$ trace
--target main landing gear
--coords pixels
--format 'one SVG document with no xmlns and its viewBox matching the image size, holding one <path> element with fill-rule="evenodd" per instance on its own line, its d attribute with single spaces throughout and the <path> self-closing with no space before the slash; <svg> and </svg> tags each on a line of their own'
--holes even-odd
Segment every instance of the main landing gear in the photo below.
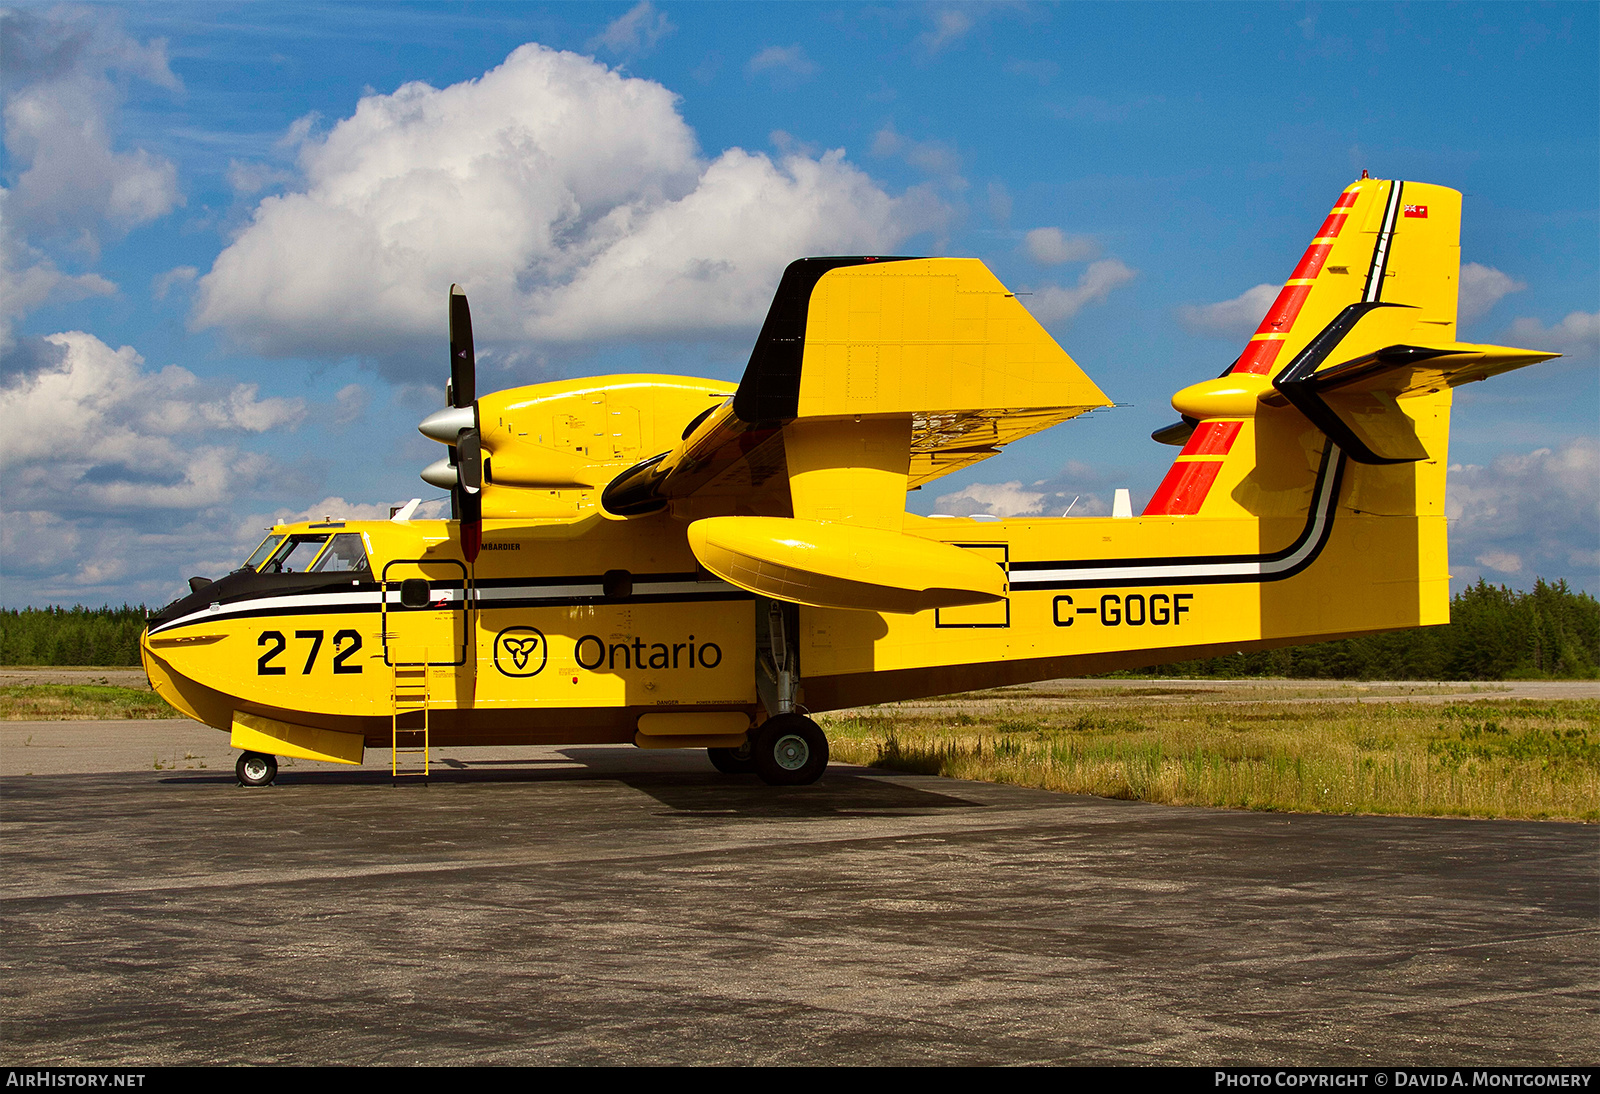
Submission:
<svg viewBox="0 0 1600 1094">
<path fill-rule="evenodd" d="M 797 628 L 796 606 L 770 600 L 764 617 L 758 613 L 757 642 L 757 692 L 770 717 L 749 733 L 747 743 L 738 749 L 708 748 L 712 764 L 728 775 L 754 772 L 769 785 L 807 785 L 816 781 L 828 766 L 829 750 L 827 740 L 817 723 L 795 709 L 799 678 L 797 652 L 791 639 Z"/>
<path fill-rule="evenodd" d="M 815 782 L 827 767 L 829 748 L 825 735 L 815 722 L 802 714 L 790 712 L 769 719 L 750 733 L 748 741 L 739 748 L 711 748 L 707 750 L 712 764 L 725 775 L 755 773 L 769 785 L 805 785 Z"/>
<path fill-rule="evenodd" d="M 260 787 L 270 785 L 275 779 L 277 772 L 277 762 L 274 756 L 257 752 L 245 752 L 237 759 L 236 772 L 240 785 L 250 787 Z"/>
<path fill-rule="evenodd" d="M 828 763 L 829 749 L 826 737 L 816 723 L 804 715 L 792 711 L 769 719 L 752 733 L 751 758 L 754 771 L 769 785 L 807 785 L 816 781 L 822 774 Z"/>
</svg>

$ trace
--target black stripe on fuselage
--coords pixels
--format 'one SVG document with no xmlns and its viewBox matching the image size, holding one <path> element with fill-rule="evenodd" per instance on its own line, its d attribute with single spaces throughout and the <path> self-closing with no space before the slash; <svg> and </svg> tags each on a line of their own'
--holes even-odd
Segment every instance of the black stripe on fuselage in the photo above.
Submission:
<svg viewBox="0 0 1600 1094">
<path fill-rule="evenodd" d="M 150 636 L 157 636 L 171 630 L 206 625 L 212 622 L 232 622 L 236 620 L 269 617 L 291 617 L 313 615 L 377 614 L 380 610 L 377 603 L 357 603 L 349 604 L 327 603 L 315 605 L 271 606 L 271 598 L 264 598 L 262 607 L 215 613 L 207 613 L 202 617 L 185 619 L 150 629 Z"/>
<path fill-rule="evenodd" d="M 1268 553 L 1195 556 L 1165 556 L 1124 559 L 1105 559 L 1013 562 L 1009 567 L 1011 589 L 1022 591 L 1106 587 L 1133 587 L 1166 584 L 1205 584 L 1262 583 L 1287 579 L 1304 571 L 1320 555 L 1332 531 L 1346 459 L 1331 442 L 1324 448 L 1306 522 L 1296 539 L 1284 548 Z M 1306 556 L 1294 565 L 1281 570 L 1251 574 L 1162 574 L 1122 577 L 1107 573 L 1105 580 L 1095 577 L 1065 580 L 1044 579 L 1029 581 L 1026 572 L 1066 569 L 1107 571 L 1188 567 L 1256 565 L 1267 567 L 1288 559 L 1309 546 Z"/>
<path fill-rule="evenodd" d="M 739 590 L 728 592 L 712 592 L 693 594 L 637 594 L 621 599 L 608 598 L 603 595 L 537 598 L 510 598 L 502 600 L 478 600 L 474 607 L 479 611 L 541 607 L 565 607 L 572 606 L 648 604 L 691 603 L 750 600 L 754 599 L 753 594 Z"/>
<path fill-rule="evenodd" d="M 534 576 L 478 579 L 473 583 L 477 589 L 517 587 L 577 585 L 601 585 L 605 576 L 600 573 L 585 574 L 556 576 Z M 630 573 L 630 579 L 634 584 L 649 583 L 704 581 L 704 576 L 694 571 L 666 573 Z M 455 587 L 461 587 L 458 581 Z"/>
<path fill-rule="evenodd" d="M 653 593 L 636 593 L 623 598 L 608 597 L 600 590 L 603 579 L 599 574 L 568 577 L 539 577 L 496 579 L 477 583 L 471 597 L 464 596 L 464 583 L 458 580 L 429 582 L 433 591 L 454 594 L 431 610 L 452 611 L 518 609 L 541 607 L 713 602 L 754 599 L 751 594 L 720 582 L 703 590 L 677 590 Z M 373 595 L 382 592 L 391 606 L 398 602 L 398 583 L 394 583 L 385 591 L 380 584 L 371 583 L 323 590 L 302 588 L 262 592 L 224 602 L 218 612 L 202 608 L 149 628 L 152 637 L 173 629 L 244 619 L 330 614 L 379 614 L 384 606 Z M 578 586 L 595 587 L 595 593 L 496 597 L 490 594 L 499 589 L 559 588 Z M 705 583 L 694 572 L 634 575 L 635 585 Z M 316 597 L 316 603 L 284 604 L 291 597 Z"/>
</svg>

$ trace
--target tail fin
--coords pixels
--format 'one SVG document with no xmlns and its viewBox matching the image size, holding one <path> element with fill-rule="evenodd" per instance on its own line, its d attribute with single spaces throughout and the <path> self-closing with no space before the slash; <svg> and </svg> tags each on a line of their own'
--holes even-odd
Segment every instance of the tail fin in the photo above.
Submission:
<svg viewBox="0 0 1600 1094">
<path fill-rule="evenodd" d="M 1239 489 L 1262 458 L 1287 458 L 1286 444 L 1309 427 L 1359 464 L 1386 464 L 1444 460 L 1448 437 L 1449 388 L 1558 355 L 1456 341 L 1461 195 L 1452 189 L 1422 183 L 1364 178 L 1345 188 L 1237 361 L 1221 377 L 1185 388 L 1172 399 L 1184 423 L 1157 432 L 1156 439 L 1185 446 L 1145 511 L 1145 515 L 1268 515 L 1252 502 L 1256 493 Z M 1288 420 L 1261 407 L 1295 410 Z"/>
<path fill-rule="evenodd" d="M 1274 377 L 1293 362 L 1351 306 L 1401 305 L 1411 310 L 1390 320 L 1390 329 L 1418 330 L 1427 339 L 1454 342 L 1457 316 L 1461 195 L 1453 190 L 1428 184 L 1363 178 L 1345 188 L 1231 372 Z"/>
</svg>

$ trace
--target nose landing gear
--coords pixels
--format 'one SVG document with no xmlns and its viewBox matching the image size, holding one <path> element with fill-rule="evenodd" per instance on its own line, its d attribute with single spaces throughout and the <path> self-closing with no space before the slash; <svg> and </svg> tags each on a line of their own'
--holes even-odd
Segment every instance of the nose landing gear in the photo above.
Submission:
<svg viewBox="0 0 1600 1094">
<path fill-rule="evenodd" d="M 275 779 L 277 772 L 277 762 L 274 756 L 257 752 L 245 752 L 236 761 L 236 774 L 241 786 L 260 787 L 270 785 Z"/>
</svg>

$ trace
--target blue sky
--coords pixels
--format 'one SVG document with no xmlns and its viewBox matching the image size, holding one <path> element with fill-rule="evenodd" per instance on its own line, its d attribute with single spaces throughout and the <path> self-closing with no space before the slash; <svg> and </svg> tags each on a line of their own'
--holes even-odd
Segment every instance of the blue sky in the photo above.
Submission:
<svg viewBox="0 0 1600 1094">
<path fill-rule="evenodd" d="M 1464 191 L 1462 338 L 1558 350 L 1568 356 L 1457 394 L 1450 492 L 1453 573 L 1526 587 L 1539 575 L 1600 592 L 1600 14 L 1595 4 L 651 4 L 175 4 L 19 5 L 4 14 L 5 159 L 0 174 L 0 391 L 4 605 L 169 600 L 192 573 L 214 576 L 237 564 L 273 516 L 374 515 L 411 496 L 436 497 L 415 475 L 438 454 L 414 425 L 443 398 L 446 289 L 459 280 L 473 297 L 484 390 L 570 376 L 644 370 L 730 378 L 739 375 L 783 263 L 806 253 L 972 254 L 991 265 L 1121 408 L 1057 428 L 910 498 L 919 512 L 1104 512 L 1117 486 L 1148 498 L 1173 455 L 1147 435 L 1173 418 L 1169 395 L 1232 360 L 1340 189 L 1362 172 L 1444 184 Z"/>
</svg>

